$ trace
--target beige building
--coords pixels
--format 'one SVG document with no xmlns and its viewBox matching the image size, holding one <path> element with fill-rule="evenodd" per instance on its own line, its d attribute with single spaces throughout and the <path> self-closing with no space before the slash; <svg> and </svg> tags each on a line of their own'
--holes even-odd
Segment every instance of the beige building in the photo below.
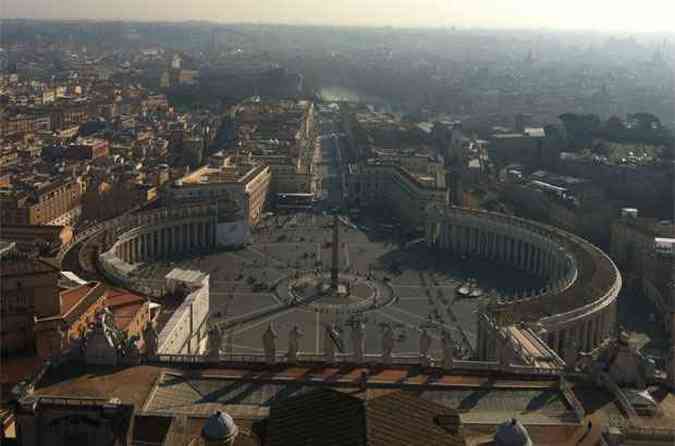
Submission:
<svg viewBox="0 0 675 446">
<path fill-rule="evenodd" d="M 445 177 L 439 171 L 434 174 L 414 174 L 395 162 L 369 162 L 363 164 L 350 166 L 350 172 L 348 188 L 350 197 L 362 207 L 379 204 L 388 206 L 396 213 L 403 223 L 419 229 L 423 229 L 426 209 L 429 204 L 446 205 L 448 198 L 448 189 L 445 184 Z"/>
<path fill-rule="evenodd" d="M 35 322 L 35 337 L 38 356 L 43 359 L 47 359 L 68 349 L 76 341 L 84 336 L 90 330 L 90 326 L 96 321 L 97 314 L 104 308 L 108 309 L 112 315 L 117 329 L 125 333 L 128 337 L 137 336 L 141 337 L 143 329 L 150 318 L 150 307 L 149 302 L 145 297 L 123 289 L 112 288 L 98 282 L 91 282 L 62 291 L 59 295 L 59 313 L 50 316 L 37 318 Z"/>
<path fill-rule="evenodd" d="M 91 282 L 60 292 L 58 296 L 58 308 L 35 319 L 35 337 L 36 349 L 39 357 L 46 359 L 53 355 L 59 355 L 71 341 L 83 336 L 88 327 L 95 319 L 96 311 L 102 307 L 106 288 L 103 284 L 96 282 Z"/>
<path fill-rule="evenodd" d="M 281 101 L 250 101 L 239 104 L 232 112 L 238 121 L 237 137 L 241 153 L 250 153 L 254 160 L 268 164 L 272 173 L 271 193 L 312 193 L 312 158 L 317 130 L 314 104 L 307 101 Z"/>
<path fill-rule="evenodd" d="M 271 168 L 264 164 L 254 161 L 249 157 L 225 156 L 221 154 L 212 157 L 208 165 L 189 173 L 176 181 L 169 189 L 168 194 L 171 200 L 185 201 L 190 200 L 200 200 L 219 197 L 227 195 L 237 202 L 250 225 L 255 225 L 261 218 L 266 201 L 272 178 Z"/>
<path fill-rule="evenodd" d="M 9 253 L 0 259 L 0 283 L 1 287 L 0 302 L 0 347 L 3 354 L 30 352 L 34 351 L 34 340 L 33 321 L 35 315 L 51 314 L 59 306 L 59 298 L 57 285 L 59 270 L 54 266 L 47 262 L 37 258 L 29 258 Z"/>
<path fill-rule="evenodd" d="M 76 220 L 81 211 L 81 198 L 85 188 L 84 182 L 79 178 L 63 178 L 55 180 L 36 178 L 27 178 L 16 182 L 9 187 L 0 189 L 0 216 L 3 224 L 26 225 L 64 225 L 69 224 Z"/>
<path fill-rule="evenodd" d="M 622 216 L 613 222 L 611 228 L 611 236 L 610 253 L 612 257 L 620 267 L 628 285 L 636 288 L 656 306 L 666 329 L 670 332 L 672 318 L 668 315 L 675 314 L 675 302 L 673 298 L 673 275 L 675 260 L 673 249 L 675 242 L 675 227 L 672 221 L 668 220 L 662 221 L 652 218 L 639 217 L 636 209 L 625 209 L 622 210 Z"/>
<path fill-rule="evenodd" d="M 309 167 L 304 164 L 301 159 L 293 159 L 287 156 L 279 155 L 265 156 L 259 155 L 254 158 L 261 162 L 267 163 L 272 174 L 270 188 L 272 193 L 312 193 L 312 178 Z"/>
</svg>

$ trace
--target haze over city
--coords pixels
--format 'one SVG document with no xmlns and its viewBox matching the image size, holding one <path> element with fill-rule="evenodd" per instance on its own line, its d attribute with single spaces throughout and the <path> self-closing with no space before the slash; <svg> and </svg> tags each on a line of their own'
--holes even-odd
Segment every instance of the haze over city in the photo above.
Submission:
<svg viewBox="0 0 675 446">
<path fill-rule="evenodd" d="M 446 26 L 492 28 L 527 28 L 576 29 L 623 32 L 673 32 L 672 18 L 675 14 L 675 4 L 668 0 L 646 0 L 639 2 L 604 0 L 591 1 L 579 0 L 558 1 L 554 0 L 479 0 L 465 1 L 443 0 L 345 0 L 337 2 L 327 2 L 315 0 L 226 0 L 198 0 L 187 2 L 180 0 L 123 0 L 112 2 L 100 0 L 2 0 L 2 15 L 6 18 L 64 19 L 135 20 L 166 21 L 206 20 L 220 22 L 230 22 L 296 24 L 311 24 L 349 26 L 433 27 Z"/>
</svg>

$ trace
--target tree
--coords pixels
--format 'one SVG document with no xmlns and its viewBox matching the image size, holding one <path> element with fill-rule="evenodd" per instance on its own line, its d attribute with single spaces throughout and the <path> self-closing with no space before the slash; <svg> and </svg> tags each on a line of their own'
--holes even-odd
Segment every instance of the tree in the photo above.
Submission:
<svg viewBox="0 0 675 446">
<path fill-rule="evenodd" d="M 583 115 L 571 113 L 566 113 L 559 116 L 559 119 L 563 122 L 568 138 L 568 143 L 570 148 L 579 150 L 591 146 L 593 138 L 597 133 L 601 126 L 601 120 L 597 115 L 591 114 L 587 114 Z"/>
<path fill-rule="evenodd" d="M 602 132 L 602 136 L 612 141 L 619 141 L 626 137 L 626 128 L 624 124 L 623 120 L 616 116 L 611 116 L 606 122 Z"/>
<path fill-rule="evenodd" d="M 662 127 L 661 123 L 658 117 L 650 113 L 643 112 L 639 112 L 628 116 L 631 124 L 642 132 L 649 132 L 655 130 L 660 130 Z"/>
</svg>

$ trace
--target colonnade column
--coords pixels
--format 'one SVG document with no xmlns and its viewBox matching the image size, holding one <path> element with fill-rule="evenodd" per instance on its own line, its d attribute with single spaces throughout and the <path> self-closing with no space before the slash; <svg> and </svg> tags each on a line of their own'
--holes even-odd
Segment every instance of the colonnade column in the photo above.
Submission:
<svg viewBox="0 0 675 446">
<path fill-rule="evenodd" d="M 187 232 L 186 240 L 187 244 L 186 249 L 191 250 L 194 246 L 193 228 L 193 224 L 191 223 L 187 223 L 186 226 L 186 234 Z"/>
<path fill-rule="evenodd" d="M 129 241 L 130 249 L 130 262 L 128 263 L 136 263 L 136 257 L 137 259 L 136 250 L 136 239 L 133 239 Z"/>
</svg>

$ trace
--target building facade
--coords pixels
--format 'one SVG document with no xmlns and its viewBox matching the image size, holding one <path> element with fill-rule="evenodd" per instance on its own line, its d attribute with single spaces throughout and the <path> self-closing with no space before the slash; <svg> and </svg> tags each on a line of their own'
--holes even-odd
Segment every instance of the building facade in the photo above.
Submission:
<svg viewBox="0 0 675 446">
<path fill-rule="evenodd" d="M 0 190 L 0 220 L 3 224 L 24 225 L 60 225 L 69 224 L 75 221 L 81 211 L 81 199 L 85 189 L 85 185 L 81 178 L 62 178 L 55 180 L 37 181 L 30 184 L 28 179 L 20 184 L 16 184 L 11 187 Z"/>
<path fill-rule="evenodd" d="M 168 190 L 168 200 L 177 202 L 195 200 L 202 200 L 215 199 L 219 197 L 229 197 L 239 205 L 242 215 L 250 225 L 256 225 L 262 216 L 272 180 L 272 171 L 270 167 L 261 163 L 243 159 L 239 161 L 234 155 L 222 158 L 215 158 L 221 161 L 221 165 L 212 160 L 210 164 L 194 171 L 177 180 Z"/>
<path fill-rule="evenodd" d="M 0 258 L 0 284 L 1 288 L 0 303 L 0 346 L 3 355 L 27 352 L 33 352 L 35 347 L 34 328 L 34 316 L 52 314 L 58 308 L 59 298 L 57 285 L 59 270 L 50 264 L 37 258 L 30 258 L 10 253 Z"/>
<path fill-rule="evenodd" d="M 385 205 L 390 207 L 405 225 L 418 230 L 422 230 L 424 226 L 426 209 L 430 204 L 445 205 L 448 201 L 448 190 L 444 185 L 443 175 L 427 176 L 415 176 L 397 163 L 383 162 L 371 162 L 352 166 L 348 181 L 349 195 L 362 207 L 374 205 Z"/>
</svg>

